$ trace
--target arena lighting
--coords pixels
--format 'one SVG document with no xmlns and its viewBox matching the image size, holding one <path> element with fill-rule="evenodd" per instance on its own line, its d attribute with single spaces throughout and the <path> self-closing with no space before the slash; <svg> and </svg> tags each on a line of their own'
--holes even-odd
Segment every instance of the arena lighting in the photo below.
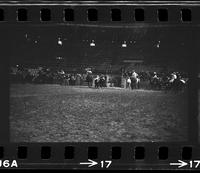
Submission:
<svg viewBox="0 0 200 173">
<path fill-rule="evenodd" d="M 137 41 L 132 41 L 131 39 L 130 43 L 133 44 L 131 43 L 135 44 L 136 42 Z"/>
<path fill-rule="evenodd" d="M 156 46 L 158 49 L 160 46 L 160 42 L 159 40 Z"/>
<path fill-rule="evenodd" d="M 63 43 L 62 42 L 60 36 L 58 39 L 58 45 L 62 46 Z"/>
<path fill-rule="evenodd" d="M 61 57 L 56 57 L 57 61 L 58 60 L 64 59 Z"/>
<path fill-rule="evenodd" d="M 124 41 L 124 44 L 123 42 L 122 47 L 125 47 L 123 48 L 127 47 L 126 41 Z"/>
<path fill-rule="evenodd" d="M 94 47 L 95 45 L 94 40 L 92 40 L 92 42 L 90 44 L 91 47 Z"/>
</svg>

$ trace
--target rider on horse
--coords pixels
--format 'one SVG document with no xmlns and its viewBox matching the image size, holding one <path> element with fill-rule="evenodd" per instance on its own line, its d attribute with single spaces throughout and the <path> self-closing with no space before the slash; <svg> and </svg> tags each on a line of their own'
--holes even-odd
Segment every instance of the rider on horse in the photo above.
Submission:
<svg viewBox="0 0 200 173">
<path fill-rule="evenodd" d="M 132 74 L 133 79 L 134 78 L 138 78 L 138 75 L 133 69 Z"/>
<path fill-rule="evenodd" d="M 172 72 L 174 73 L 171 73 L 171 80 L 170 78 L 169 82 L 172 83 L 177 79 L 177 75 L 176 72 Z"/>
<path fill-rule="evenodd" d="M 154 72 L 153 75 L 153 77 L 151 78 L 155 79 L 159 79 L 159 77 L 158 77 L 156 72 Z"/>
<path fill-rule="evenodd" d="M 99 86 L 100 76 L 98 74 L 94 80 L 95 86 L 95 88 L 99 88 Z"/>
<path fill-rule="evenodd" d="M 162 85 L 161 80 L 160 76 L 159 78 L 157 72 L 153 72 L 153 75 L 150 79 L 150 84 L 152 89 L 161 89 Z"/>
<path fill-rule="evenodd" d="M 92 73 L 92 72 L 90 68 L 87 68 L 86 71 L 86 76 L 87 74 L 86 79 L 87 84 L 88 82 L 88 84 L 89 89 L 92 85 L 93 80 Z"/>
<path fill-rule="evenodd" d="M 131 89 L 138 88 L 139 88 L 139 83 L 140 81 L 139 76 L 133 69 L 132 74 L 130 78 L 131 80 Z"/>
</svg>

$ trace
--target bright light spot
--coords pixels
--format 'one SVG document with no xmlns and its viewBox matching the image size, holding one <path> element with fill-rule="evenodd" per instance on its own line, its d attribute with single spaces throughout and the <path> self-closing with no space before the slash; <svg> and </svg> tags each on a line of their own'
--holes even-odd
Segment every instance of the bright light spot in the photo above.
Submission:
<svg viewBox="0 0 200 173">
<path fill-rule="evenodd" d="M 156 46 L 158 49 L 160 46 L 160 42 L 159 40 Z"/>
<path fill-rule="evenodd" d="M 39 42 L 36 40 L 33 42 L 36 44 Z"/>
<path fill-rule="evenodd" d="M 95 46 L 95 43 L 90 43 L 90 46 Z"/>
<path fill-rule="evenodd" d="M 61 45 L 62 45 L 62 41 L 58 41 L 58 44 Z"/>
<path fill-rule="evenodd" d="M 58 45 L 62 46 L 63 42 L 62 44 L 61 38 L 58 38 Z"/>
<path fill-rule="evenodd" d="M 137 41 L 132 41 L 131 39 L 130 43 L 133 44 L 131 43 L 135 44 L 136 42 Z"/>
<path fill-rule="evenodd" d="M 124 41 L 124 44 L 123 42 L 122 47 L 127 47 L 126 41 Z"/>
<path fill-rule="evenodd" d="M 95 45 L 94 40 L 92 40 L 92 42 L 90 44 L 91 47 L 94 47 Z"/>
<path fill-rule="evenodd" d="M 64 59 L 63 58 L 59 56 L 60 57 L 56 57 L 57 61 L 58 60 Z"/>
<path fill-rule="evenodd" d="M 30 38 L 27 33 L 26 35 L 25 33 L 25 37 L 27 41 L 30 41 Z"/>
</svg>

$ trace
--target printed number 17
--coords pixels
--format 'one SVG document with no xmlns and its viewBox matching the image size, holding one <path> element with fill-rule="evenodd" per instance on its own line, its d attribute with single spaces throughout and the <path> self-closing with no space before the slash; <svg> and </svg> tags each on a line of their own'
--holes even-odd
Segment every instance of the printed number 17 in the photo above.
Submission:
<svg viewBox="0 0 200 173">
<path fill-rule="evenodd" d="M 112 161 L 105 160 L 107 161 L 101 161 L 101 168 L 104 168 L 104 166 L 107 168 L 109 168 L 110 164 L 111 166 Z"/>
<path fill-rule="evenodd" d="M 198 168 L 200 164 L 200 160 L 193 160 L 195 161 L 190 161 L 190 168 L 194 167 L 193 166 L 193 163 L 196 163 L 195 168 Z"/>
</svg>

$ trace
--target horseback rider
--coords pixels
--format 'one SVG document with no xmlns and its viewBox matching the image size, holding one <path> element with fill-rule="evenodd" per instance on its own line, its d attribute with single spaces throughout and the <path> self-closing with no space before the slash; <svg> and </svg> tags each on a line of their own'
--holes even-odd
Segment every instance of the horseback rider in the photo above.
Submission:
<svg viewBox="0 0 200 173">
<path fill-rule="evenodd" d="M 133 69 L 132 74 L 130 78 L 131 80 L 131 89 L 138 88 L 139 88 L 139 83 L 140 81 L 139 76 Z"/>
<path fill-rule="evenodd" d="M 94 80 L 95 84 L 95 88 L 99 88 L 99 86 L 100 76 L 98 74 Z"/>
<path fill-rule="evenodd" d="M 137 77 L 138 79 L 138 75 L 135 71 L 134 69 L 132 72 L 132 77 L 136 79 Z"/>
<path fill-rule="evenodd" d="M 130 89 L 131 87 L 131 81 L 130 77 L 128 77 L 127 82 L 127 88 Z"/>
<path fill-rule="evenodd" d="M 174 73 L 171 73 L 171 80 L 170 78 L 169 82 L 172 83 L 177 79 L 177 75 L 176 72 L 172 72 Z"/>
<path fill-rule="evenodd" d="M 151 78 L 155 79 L 159 79 L 159 78 L 156 72 L 154 72 L 153 75 L 153 77 Z"/>
<path fill-rule="evenodd" d="M 152 89 L 162 89 L 163 85 L 163 77 L 159 76 L 161 77 L 158 76 L 157 72 L 153 72 L 152 77 L 150 79 L 150 85 Z"/>
<path fill-rule="evenodd" d="M 102 88 L 105 84 L 105 77 L 102 73 L 100 76 L 99 86 Z"/>
<path fill-rule="evenodd" d="M 92 76 L 92 72 L 90 68 L 87 68 L 86 71 L 86 81 L 88 84 L 89 89 L 92 85 L 93 77 Z"/>
</svg>

